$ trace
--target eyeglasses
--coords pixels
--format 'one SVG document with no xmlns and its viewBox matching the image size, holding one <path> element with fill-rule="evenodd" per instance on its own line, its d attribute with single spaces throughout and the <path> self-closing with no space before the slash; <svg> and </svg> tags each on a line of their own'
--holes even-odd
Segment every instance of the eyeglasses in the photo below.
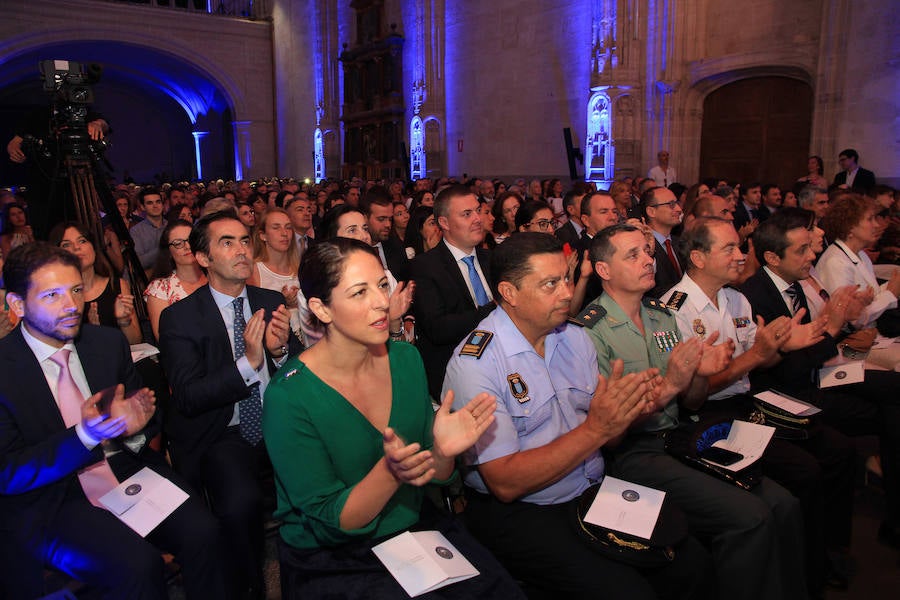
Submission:
<svg viewBox="0 0 900 600">
<path fill-rule="evenodd" d="M 544 231 L 550 230 L 553 224 L 553 221 L 545 219 L 534 221 L 528 223 L 529 228 L 536 226 L 539 230 Z"/>
<path fill-rule="evenodd" d="M 176 239 L 169 242 L 168 246 L 172 247 L 176 249 L 181 249 L 187 245 L 189 248 L 189 241 L 185 239 Z"/>
<path fill-rule="evenodd" d="M 673 200 L 668 202 L 655 204 L 654 205 L 650 205 L 650 207 L 667 207 L 673 210 L 678 203 L 677 200 Z"/>
</svg>

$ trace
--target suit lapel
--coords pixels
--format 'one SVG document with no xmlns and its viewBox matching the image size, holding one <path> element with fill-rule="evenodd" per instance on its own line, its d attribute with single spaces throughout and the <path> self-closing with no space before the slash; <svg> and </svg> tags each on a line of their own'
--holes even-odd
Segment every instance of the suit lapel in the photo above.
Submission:
<svg viewBox="0 0 900 600">
<path fill-rule="evenodd" d="M 472 298 L 466 283 L 454 257 L 445 243 L 441 243 L 438 247 L 441 260 L 448 275 L 455 284 L 460 295 L 468 300 L 472 307 L 476 308 L 474 300 Z M 479 261 L 482 259 L 479 254 Z"/>
<path fill-rule="evenodd" d="M 60 412 L 41 367 L 33 353 L 26 343 L 22 335 L 21 326 L 10 335 L 14 344 L 14 350 L 5 357 L 8 362 L 8 371 L 5 376 L 22 382 L 22 401 L 28 405 L 26 413 L 34 415 L 34 422 L 41 424 L 53 424 L 53 430 L 61 430 L 66 428 Z"/>
<path fill-rule="evenodd" d="M 231 344 L 226 327 L 218 307 L 215 303 L 208 284 L 195 291 L 192 295 L 197 295 L 197 319 L 206 328 L 212 339 L 214 344 L 219 345 L 224 345 L 230 349 Z"/>
</svg>

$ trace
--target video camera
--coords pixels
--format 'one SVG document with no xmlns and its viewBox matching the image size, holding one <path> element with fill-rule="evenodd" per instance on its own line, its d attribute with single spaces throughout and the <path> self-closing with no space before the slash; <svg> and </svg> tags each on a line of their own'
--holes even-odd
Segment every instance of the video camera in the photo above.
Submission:
<svg viewBox="0 0 900 600">
<path fill-rule="evenodd" d="M 91 140 L 87 130 L 89 107 L 94 101 L 92 85 L 98 82 L 102 73 L 102 66 L 93 62 L 88 65 L 66 60 L 42 60 L 39 65 L 43 81 L 43 90 L 52 95 L 50 112 L 51 120 L 50 125 L 54 136 L 63 155 L 78 158 L 100 158 L 107 147 L 106 142 Z M 26 139 L 25 141 L 35 147 L 36 151 L 46 156 L 53 154 L 52 145 L 38 139 Z"/>
</svg>

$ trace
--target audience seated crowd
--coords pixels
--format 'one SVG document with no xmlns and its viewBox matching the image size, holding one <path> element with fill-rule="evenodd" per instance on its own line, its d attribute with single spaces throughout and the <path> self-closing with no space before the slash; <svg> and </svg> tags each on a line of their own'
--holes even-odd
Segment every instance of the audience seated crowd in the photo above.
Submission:
<svg viewBox="0 0 900 600">
<path fill-rule="evenodd" d="M 900 550 L 900 405 L 897 372 L 865 364 L 863 381 L 819 388 L 817 374 L 837 357 L 866 358 L 878 336 L 900 336 L 900 192 L 879 184 L 849 148 L 840 153 L 841 171 L 829 186 L 818 155 L 792 186 L 716 179 L 678 183 L 664 151 L 655 178 L 625 178 L 602 190 L 592 183 L 488 178 L 305 182 L 293 178 L 113 186 L 113 197 L 149 286 L 122 277 L 125 256 L 107 219 L 104 241 L 76 221 L 59 223 L 40 241 L 28 225 L 28 197 L 4 191 L 0 232 L 0 526 L 0 560 L 18 567 L 0 574 L 0 599 L 45 595 L 43 569 L 54 569 L 116 598 L 166 598 L 162 552 L 174 554 L 188 598 L 264 598 L 265 499 L 275 502 L 282 598 L 395 598 L 404 593 L 371 552 L 372 547 L 403 530 L 439 529 L 481 572 L 479 577 L 430 592 L 428 598 L 814 598 L 848 585 L 854 490 L 861 461 L 854 438 L 875 435 L 880 451 L 865 463 L 882 477 L 886 499 L 878 540 Z M 667 492 L 664 519 L 684 526 L 661 563 L 628 544 L 601 552 L 576 529 L 577 505 L 607 474 Z M 777 428 L 749 483 L 741 486 L 676 455 L 668 441 L 732 419 L 767 422 Z M 188 500 L 143 539 L 100 506 L 99 497 L 147 465 L 188 493 Z M 822 409 L 809 423 L 789 426 L 761 410 L 753 393 L 776 389 Z M 134 365 L 127 345 L 146 341 L 160 348 L 154 371 Z"/>
</svg>

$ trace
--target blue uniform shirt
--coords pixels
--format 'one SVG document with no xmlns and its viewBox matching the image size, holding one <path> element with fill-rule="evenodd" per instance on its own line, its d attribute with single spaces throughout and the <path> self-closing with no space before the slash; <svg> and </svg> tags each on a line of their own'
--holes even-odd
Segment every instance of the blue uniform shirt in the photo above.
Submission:
<svg viewBox="0 0 900 600">
<path fill-rule="evenodd" d="M 457 347 L 448 365 L 441 396 L 451 389 L 455 392 L 454 409 L 458 410 L 484 390 L 498 397 L 495 421 L 464 456 L 465 464 L 469 467 L 523 451 L 543 446 L 574 429 L 585 420 L 598 377 L 597 359 L 593 345 L 581 327 L 565 323 L 549 334 L 545 341 L 545 356 L 541 357 L 518 329 L 503 309 L 498 307 L 480 323 L 473 334 L 482 347 L 470 343 L 471 335 Z M 604 473 L 603 458 L 599 450 L 559 481 L 519 500 L 543 505 L 561 503 L 577 497 L 592 483 L 600 480 Z M 490 493 L 476 469 L 469 468 L 465 476 L 465 483 L 481 493 Z M 486 336 L 481 332 L 493 334 L 487 343 L 481 342 Z"/>
</svg>

